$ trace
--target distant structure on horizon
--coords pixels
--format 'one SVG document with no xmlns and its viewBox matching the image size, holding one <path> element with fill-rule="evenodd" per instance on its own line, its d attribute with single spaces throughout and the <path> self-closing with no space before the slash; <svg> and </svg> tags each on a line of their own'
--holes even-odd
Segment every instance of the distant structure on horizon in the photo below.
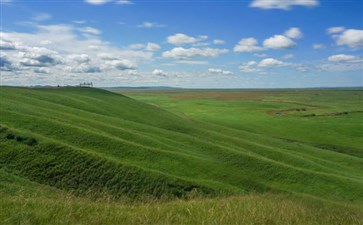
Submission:
<svg viewBox="0 0 363 225">
<path fill-rule="evenodd" d="M 92 82 L 88 83 L 84 82 L 82 83 L 81 84 L 80 82 L 79 87 L 85 87 L 89 88 L 93 87 L 93 83 Z"/>
</svg>

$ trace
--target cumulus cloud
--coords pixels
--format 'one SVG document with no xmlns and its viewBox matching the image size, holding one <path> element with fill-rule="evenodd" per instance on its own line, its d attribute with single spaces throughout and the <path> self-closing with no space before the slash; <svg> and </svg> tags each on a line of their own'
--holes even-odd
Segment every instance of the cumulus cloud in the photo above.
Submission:
<svg viewBox="0 0 363 225">
<path fill-rule="evenodd" d="M 105 62 L 106 68 L 110 69 L 114 68 L 120 70 L 132 70 L 136 69 L 136 65 L 132 62 L 131 61 L 126 59 L 121 59 L 123 60 L 110 60 Z"/>
<path fill-rule="evenodd" d="M 149 42 L 149 44 L 148 42 L 145 49 L 146 51 L 150 51 L 152 52 L 157 51 L 161 49 L 161 46 L 159 44 L 155 43 L 153 43 Z"/>
<path fill-rule="evenodd" d="M 240 66 L 239 65 L 239 70 L 244 73 L 249 73 L 262 72 L 262 70 L 258 68 L 256 68 L 256 67 L 258 63 L 255 61 L 251 61 L 244 63 Z"/>
<path fill-rule="evenodd" d="M 48 68 L 38 67 L 40 68 L 36 68 L 32 71 L 35 73 L 43 74 L 47 74 L 51 72 L 50 71 Z"/>
<path fill-rule="evenodd" d="M 273 67 L 287 65 L 284 62 L 277 60 L 273 58 L 267 58 L 262 60 L 258 63 L 258 67 Z"/>
<path fill-rule="evenodd" d="M 101 69 L 99 67 L 90 65 L 85 63 L 81 63 L 81 64 L 71 67 L 66 67 L 66 71 L 73 73 L 96 73 L 101 72 Z"/>
<path fill-rule="evenodd" d="M 158 28 L 165 27 L 165 25 L 164 24 L 160 24 L 155 22 L 144 22 L 141 24 L 137 25 L 137 27 L 142 28 Z"/>
<path fill-rule="evenodd" d="M 209 37 L 208 36 L 202 35 L 198 37 L 193 37 L 180 33 L 178 33 L 167 37 L 167 42 L 174 45 L 179 46 L 181 46 L 185 44 L 192 44 L 201 41 L 205 40 Z"/>
<path fill-rule="evenodd" d="M 19 43 L 13 42 L 8 40 L 0 39 L 0 50 L 14 50 L 19 48 L 19 46 L 20 48 Z"/>
<path fill-rule="evenodd" d="M 228 70 L 225 70 L 217 68 L 209 68 L 208 71 L 210 73 L 220 74 L 227 75 L 231 75 L 234 73 Z"/>
<path fill-rule="evenodd" d="M 331 27 L 327 29 L 327 33 L 329 34 L 340 33 L 344 31 L 345 29 L 345 27 L 340 26 L 338 27 Z"/>
<path fill-rule="evenodd" d="M 236 52 L 251 52 L 260 51 L 264 49 L 258 45 L 258 41 L 254 38 L 244 38 L 246 39 L 241 39 L 238 44 L 234 47 L 233 51 Z"/>
<path fill-rule="evenodd" d="M 351 48 L 358 48 L 363 47 L 363 30 L 352 29 L 348 29 L 346 30 L 340 34 L 334 37 L 337 45 L 340 46 L 341 46 L 345 45 L 350 47 Z"/>
<path fill-rule="evenodd" d="M 339 54 L 337 55 L 333 55 L 328 57 L 328 61 L 333 62 L 353 62 L 359 60 L 360 58 L 356 56 L 343 54 Z"/>
<path fill-rule="evenodd" d="M 285 36 L 281 35 L 275 35 L 265 40 L 264 39 L 263 45 L 265 48 L 272 49 L 287 49 L 292 48 L 297 44 L 289 38 Z"/>
<path fill-rule="evenodd" d="M 185 59 L 195 57 L 216 57 L 220 55 L 228 52 L 228 50 L 227 49 L 209 48 L 189 48 L 177 47 L 170 50 L 171 51 L 166 51 L 162 53 L 162 56 L 166 58 L 183 59 Z"/>
<path fill-rule="evenodd" d="M 297 45 L 296 44 L 292 39 L 299 39 L 303 37 L 303 35 L 299 28 L 295 27 L 293 27 L 285 31 L 284 35 L 275 35 L 271 37 L 264 40 L 262 46 L 259 46 L 258 41 L 254 38 L 253 37 L 241 39 L 237 45 L 235 45 L 233 51 L 236 52 L 253 52 L 260 51 L 268 49 L 276 49 L 274 50 L 283 49 L 287 49 L 292 48 Z"/>
<path fill-rule="evenodd" d="M 306 68 L 303 66 L 299 64 L 289 63 L 285 62 L 272 58 L 267 58 L 260 61 L 261 62 L 251 61 L 242 64 L 239 68 L 240 71 L 246 73 L 251 73 L 266 74 L 266 69 L 270 68 L 283 67 L 290 67 L 295 69 L 301 72 L 305 72 Z"/>
<path fill-rule="evenodd" d="M 347 46 L 351 48 L 358 48 L 363 47 L 363 30 L 353 29 L 347 29 L 344 27 L 332 27 L 327 29 L 327 33 L 331 35 L 331 36 L 335 41 L 336 45 L 341 46 Z"/>
<path fill-rule="evenodd" d="M 167 73 L 160 69 L 154 69 L 152 72 L 153 75 L 159 76 L 163 76 L 163 77 L 167 76 Z"/>
<path fill-rule="evenodd" d="M 336 54 L 338 55 L 333 55 L 328 57 L 327 59 L 328 63 L 319 64 L 316 68 L 323 71 L 332 72 L 355 71 L 362 71 L 363 69 L 363 60 L 361 57 L 352 55 L 342 54 Z"/>
<path fill-rule="evenodd" d="M 303 37 L 303 35 L 300 29 L 296 27 L 293 27 L 288 30 L 284 32 L 285 36 L 293 39 L 299 39 Z"/>
<path fill-rule="evenodd" d="M 144 49 L 145 51 L 152 52 L 159 51 L 157 50 L 161 49 L 161 46 L 160 45 L 156 43 L 149 42 L 146 44 L 134 44 L 127 46 L 131 49 L 138 50 Z"/>
<path fill-rule="evenodd" d="M 96 82 L 99 81 L 112 79 L 116 80 L 121 78 L 121 76 L 127 76 L 128 71 L 136 69 L 139 64 L 146 63 L 152 59 L 153 52 L 144 50 L 127 50 L 121 49 L 105 41 L 101 40 L 99 36 L 95 35 L 91 35 L 85 36 L 79 33 L 79 28 L 68 24 L 58 25 L 38 25 L 34 24 L 31 26 L 32 32 L 0 32 L 1 40 L 0 44 L 1 50 L 1 69 L 4 82 L 15 82 L 16 85 L 22 82 L 25 84 L 42 82 L 51 83 L 55 82 L 54 76 L 62 76 L 62 79 L 57 79 L 69 83 L 77 83 L 86 79 L 91 79 Z M 101 71 L 103 75 L 107 74 L 107 76 L 98 76 Z M 52 76 L 46 76 L 43 74 L 52 74 Z M 155 49 L 155 46 L 148 46 L 151 48 Z M 87 76 L 81 74 L 87 74 Z"/>
<path fill-rule="evenodd" d="M 68 59 L 72 61 L 75 61 L 81 63 L 85 63 L 90 61 L 90 57 L 88 55 L 84 54 L 71 54 L 67 56 Z"/>
<path fill-rule="evenodd" d="M 55 51 L 50 50 L 46 48 L 40 47 L 27 47 L 29 48 L 24 48 L 25 52 L 24 51 L 20 51 L 17 56 L 20 60 L 20 64 L 24 66 L 28 66 L 33 67 L 31 66 L 40 67 L 45 67 L 52 66 L 63 63 L 63 57 L 59 55 L 59 53 Z"/>
<path fill-rule="evenodd" d="M 263 9 L 279 9 L 288 10 L 292 8 L 293 6 L 297 6 L 314 7 L 319 5 L 319 1 L 317 0 L 253 0 L 250 5 L 250 7 L 253 7 Z"/>
</svg>

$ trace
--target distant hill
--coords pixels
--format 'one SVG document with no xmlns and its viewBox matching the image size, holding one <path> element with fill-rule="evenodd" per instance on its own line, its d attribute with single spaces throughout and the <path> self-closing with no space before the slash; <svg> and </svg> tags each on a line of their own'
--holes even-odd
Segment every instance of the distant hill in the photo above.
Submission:
<svg viewBox="0 0 363 225">
<path fill-rule="evenodd" d="M 178 90 L 183 88 L 172 87 L 166 86 L 148 86 L 130 87 L 125 86 L 123 87 L 102 87 L 102 89 L 115 91 L 120 90 Z"/>
</svg>

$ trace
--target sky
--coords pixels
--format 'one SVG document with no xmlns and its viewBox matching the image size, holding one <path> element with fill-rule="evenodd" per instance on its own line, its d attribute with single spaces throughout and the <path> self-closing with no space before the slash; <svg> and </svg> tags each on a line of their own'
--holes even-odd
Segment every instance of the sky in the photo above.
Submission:
<svg viewBox="0 0 363 225">
<path fill-rule="evenodd" d="M 99 87 L 124 86 L 168 86 L 188 88 L 294 88 L 317 87 L 342 87 L 363 86 L 363 0 L 176 0 L 37 0 L 0 0 L 1 13 L 0 36 L 0 85 L 26 86 L 31 85 L 75 85 L 81 82 L 90 82 Z"/>
</svg>

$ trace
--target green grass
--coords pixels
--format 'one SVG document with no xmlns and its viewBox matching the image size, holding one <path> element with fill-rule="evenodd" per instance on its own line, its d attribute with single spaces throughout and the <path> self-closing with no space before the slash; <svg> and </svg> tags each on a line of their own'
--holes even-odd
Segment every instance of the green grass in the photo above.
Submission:
<svg viewBox="0 0 363 225">
<path fill-rule="evenodd" d="M 98 89 L 68 88 L 40 89 L 0 87 L 0 179 L 1 209 L 7 209 L 1 215 L 8 223 L 46 224 L 53 220 L 55 224 L 112 224 L 122 221 L 126 224 L 161 224 L 213 224 L 238 224 L 242 222 L 262 224 L 358 224 L 362 217 L 363 195 L 363 165 L 361 141 L 362 106 L 358 104 L 362 96 L 361 90 L 349 91 L 333 90 L 326 92 L 320 90 L 272 92 L 208 91 L 126 92 L 126 96 Z M 304 106 L 305 111 L 286 111 L 282 110 Z M 330 115 L 331 112 L 349 112 L 342 115 Z M 228 215 L 222 217 L 228 207 L 232 210 Z M 282 116 L 275 116 L 276 111 L 282 111 Z M 275 216 L 281 211 L 286 212 L 280 216 Z M 305 117 L 313 113 L 318 116 Z M 140 204 L 135 202 L 152 202 Z M 192 216 L 187 213 L 192 210 Z"/>
</svg>

